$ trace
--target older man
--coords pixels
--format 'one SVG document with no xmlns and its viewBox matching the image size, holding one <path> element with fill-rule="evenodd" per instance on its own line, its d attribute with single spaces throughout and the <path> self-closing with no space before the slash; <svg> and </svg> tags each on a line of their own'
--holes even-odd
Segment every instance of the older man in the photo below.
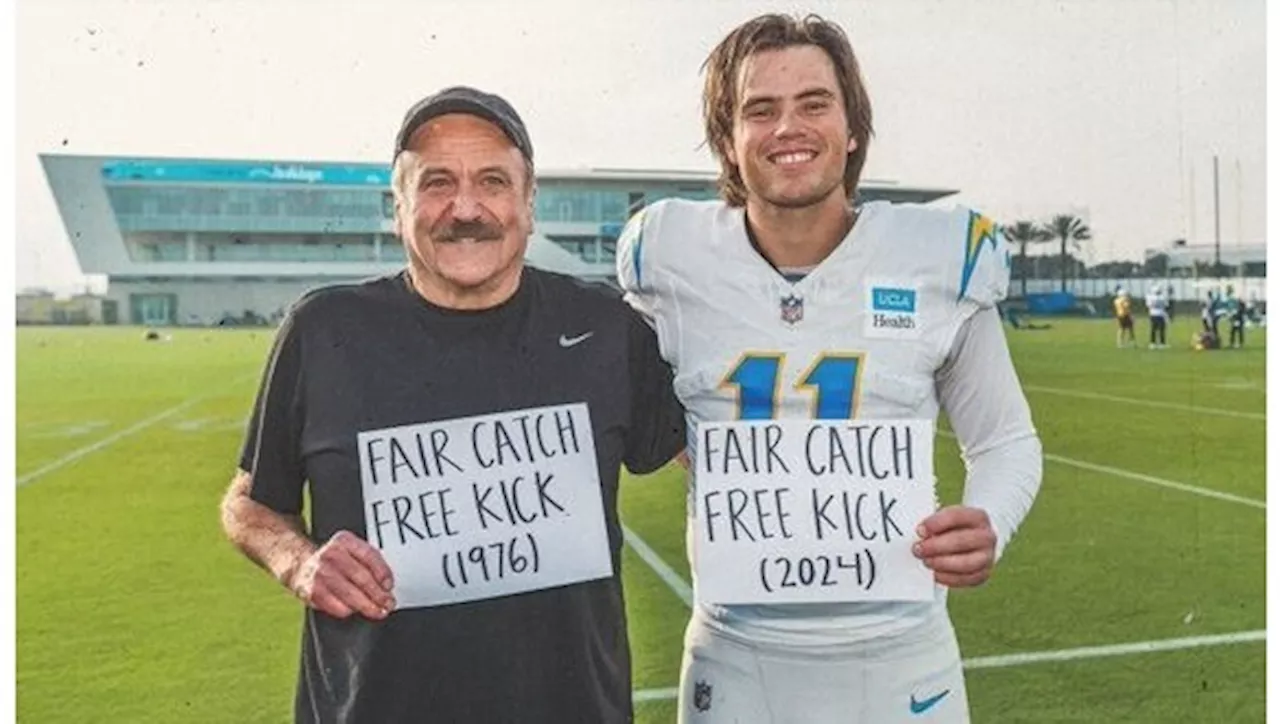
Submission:
<svg viewBox="0 0 1280 724">
<path fill-rule="evenodd" d="M 446 89 L 410 108 L 396 139 L 393 176 L 397 230 L 407 249 L 408 268 L 397 275 L 310 292 L 293 307 L 278 333 L 257 398 L 239 467 L 222 506 L 224 529 L 236 545 L 306 604 L 302 658 L 294 715 L 299 722 L 423 722 L 492 721 L 619 722 L 631 720 L 630 667 L 619 570 L 621 535 L 615 508 L 619 468 L 650 472 L 671 459 L 684 445 L 685 425 L 653 333 L 640 316 L 611 292 L 522 264 L 533 222 L 533 148 L 517 111 L 497 96 L 462 87 Z M 309 526 L 302 519 L 304 487 L 309 494 Z"/>
</svg>

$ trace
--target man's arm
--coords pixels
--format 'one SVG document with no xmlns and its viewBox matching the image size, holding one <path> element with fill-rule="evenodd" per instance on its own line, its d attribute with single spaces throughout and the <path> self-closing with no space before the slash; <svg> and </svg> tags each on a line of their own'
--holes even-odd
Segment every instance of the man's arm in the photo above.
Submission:
<svg viewBox="0 0 1280 724">
<path fill-rule="evenodd" d="M 293 582 L 302 562 L 317 549 L 307 536 L 301 516 L 281 514 L 250 498 L 252 479 L 249 473 L 238 469 L 223 499 L 221 507 L 221 520 L 224 531 L 232 543 L 248 558 L 267 570 L 277 581 L 296 594 Z"/>
<path fill-rule="evenodd" d="M 275 579 L 308 605 L 337 618 L 345 618 L 357 613 L 374 620 L 384 619 L 396 605 L 392 596 L 392 574 L 379 552 L 359 537 L 347 531 L 339 531 L 323 546 L 318 547 L 306 536 L 301 516 L 282 514 L 250 498 L 252 476 L 240 469 L 233 480 L 222 502 L 221 515 L 223 529 L 232 543 L 250 559 L 269 571 Z"/>
<path fill-rule="evenodd" d="M 637 311 L 627 309 L 630 328 L 631 423 L 629 427 L 624 464 L 632 473 L 647 474 L 666 464 L 683 451 L 686 440 L 686 424 L 683 409 L 674 391 L 672 370 L 660 354 L 656 335 Z"/>
<path fill-rule="evenodd" d="M 673 371 L 667 361 L 670 350 L 664 350 L 658 335 L 657 307 L 660 301 L 653 285 L 654 257 L 658 250 L 658 238 L 647 229 L 662 212 L 667 202 L 659 201 L 642 209 L 630 218 L 618 238 L 615 258 L 618 284 L 624 294 L 624 299 L 639 317 L 645 330 L 642 334 L 636 334 L 636 325 L 632 324 L 631 342 L 633 419 L 626 464 L 630 471 L 640 473 L 651 471 L 675 458 L 687 470 L 690 462 L 684 447 L 686 425 L 683 408 L 674 392 Z M 646 233 L 650 239 L 646 246 Z"/>
<path fill-rule="evenodd" d="M 286 318 L 277 333 L 249 424 L 237 471 L 221 505 L 221 519 L 226 535 L 246 556 L 268 570 L 275 579 L 311 607 L 340 619 L 358 613 L 373 619 L 383 619 L 393 607 L 391 573 L 378 551 L 354 534 L 342 530 L 319 548 L 307 535 L 301 517 L 306 472 L 300 453 L 305 414 L 303 410 L 304 368 L 300 311 L 306 303 L 305 298 Z"/>
<path fill-rule="evenodd" d="M 937 376 L 938 395 L 958 438 L 967 471 L 963 505 L 945 508 L 924 521 L 916 553 L 934 570 L 937 582 L 950 586 L 974 586 L 984 582 L 1034 502 L 1042 477 L 1042 450 L 995 311 L 989 308 L 980 310 L 962 325 L 950 359 Z"/>
</svg>

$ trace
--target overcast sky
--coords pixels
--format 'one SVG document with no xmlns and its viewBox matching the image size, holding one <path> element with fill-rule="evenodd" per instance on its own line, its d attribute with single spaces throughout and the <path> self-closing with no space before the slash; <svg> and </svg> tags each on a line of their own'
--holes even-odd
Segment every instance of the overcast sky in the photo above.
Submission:
<svg viewBox="0 0 1280 724">
<path fill-rule="evenodd" d="M 526 118 L 541 168 L 610 167 L 711 170 L 714 162 L 701 145 L 699 66 L 712 46 L 735 25 L 761 11 L 815 11 L 841 23 L 853 40 L 872 98 L 875 128 L 865 177 L 961 189 L 957 199 L 1004 221 L 1070 210 L 1087 217 L 1095 233 L 1090 259 L 1135 258 L 1178 237 L 1213 243 L 1212 157 L 1219 155 L 1222 243 L 1262 243 L 1265 229 L 1265 9 L 1263 0 L 878 0 L 796 3 L 695 0 L 384 1 L 130 2 L 119 0 L 20 0 L 17 9 L 17 285 L 66 287 L 83 281 L 36 156 L 47 153 L 386 162 L 400 118 L 411 102 L 447 84 L 470 83 L 505 95 Z"/>
</svg>

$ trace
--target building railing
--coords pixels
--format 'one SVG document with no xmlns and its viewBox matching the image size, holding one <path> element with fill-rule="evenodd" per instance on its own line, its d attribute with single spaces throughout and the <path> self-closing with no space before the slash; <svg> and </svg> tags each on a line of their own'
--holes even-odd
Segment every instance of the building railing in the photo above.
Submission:
<svg viewBox="0 0 1280 724">
<path fill-rule="evenodd" d="M 188 231 L 203 232 L 242 233 L 375 233 L 390 231 L 390 221 L 373 217 L 298 217 L 247 215 L 242 216 L 224 215 L 152 214 L 116 214 L 121 231 L 126 232 Z"/>
</svg>

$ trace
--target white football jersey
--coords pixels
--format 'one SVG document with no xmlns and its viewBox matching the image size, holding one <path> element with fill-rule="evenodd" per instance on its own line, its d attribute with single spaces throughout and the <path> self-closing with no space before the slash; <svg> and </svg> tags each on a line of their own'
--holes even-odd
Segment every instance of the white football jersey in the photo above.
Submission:
<svg viewBox="0 0 1280 724">
<path fill-rule="evenodd" d="M 1152 292 L 1147 295 L 1146 302 L 1150 316 L 1157 317 L 1162 317 L 1167 315 L 1167 311 L 1168 303 L 1163 294 Z"/>
<path fill-rule="evenodd" d="M 1008 245 L 991 220 L 966 208 L 944 209 L 877 202 L 863 205 L 853 229 L 824 261 L 795 284 L 789 281 L 758 253 L 747 236 L 744 210 L 716 202 L 673 200 L 654 203 L 633 218 L 622 233 L 617 250 L 619 280 L 631 303 L 654 321 L 664 358 L 674 367 L 676 390 L 688 413 L 691 468 L 697 470 L 697 424 L 706 421 L 773 418 L 936 419 L 940 408 L 935 375 L 947 360 L 962 324 L 980 309 L 991 307 L 1005 296 L 1008 278 Z M 946 606 L 940 586 L 932 603 L 807 604 L 706 607 L 705 614 L 721 626 L 757 638 L 822 642 L 828 636 L 845 641 L 895 633 Z M 690 525 L 690 556 L 695 555 L 693 529 Z"/>
</svg>

